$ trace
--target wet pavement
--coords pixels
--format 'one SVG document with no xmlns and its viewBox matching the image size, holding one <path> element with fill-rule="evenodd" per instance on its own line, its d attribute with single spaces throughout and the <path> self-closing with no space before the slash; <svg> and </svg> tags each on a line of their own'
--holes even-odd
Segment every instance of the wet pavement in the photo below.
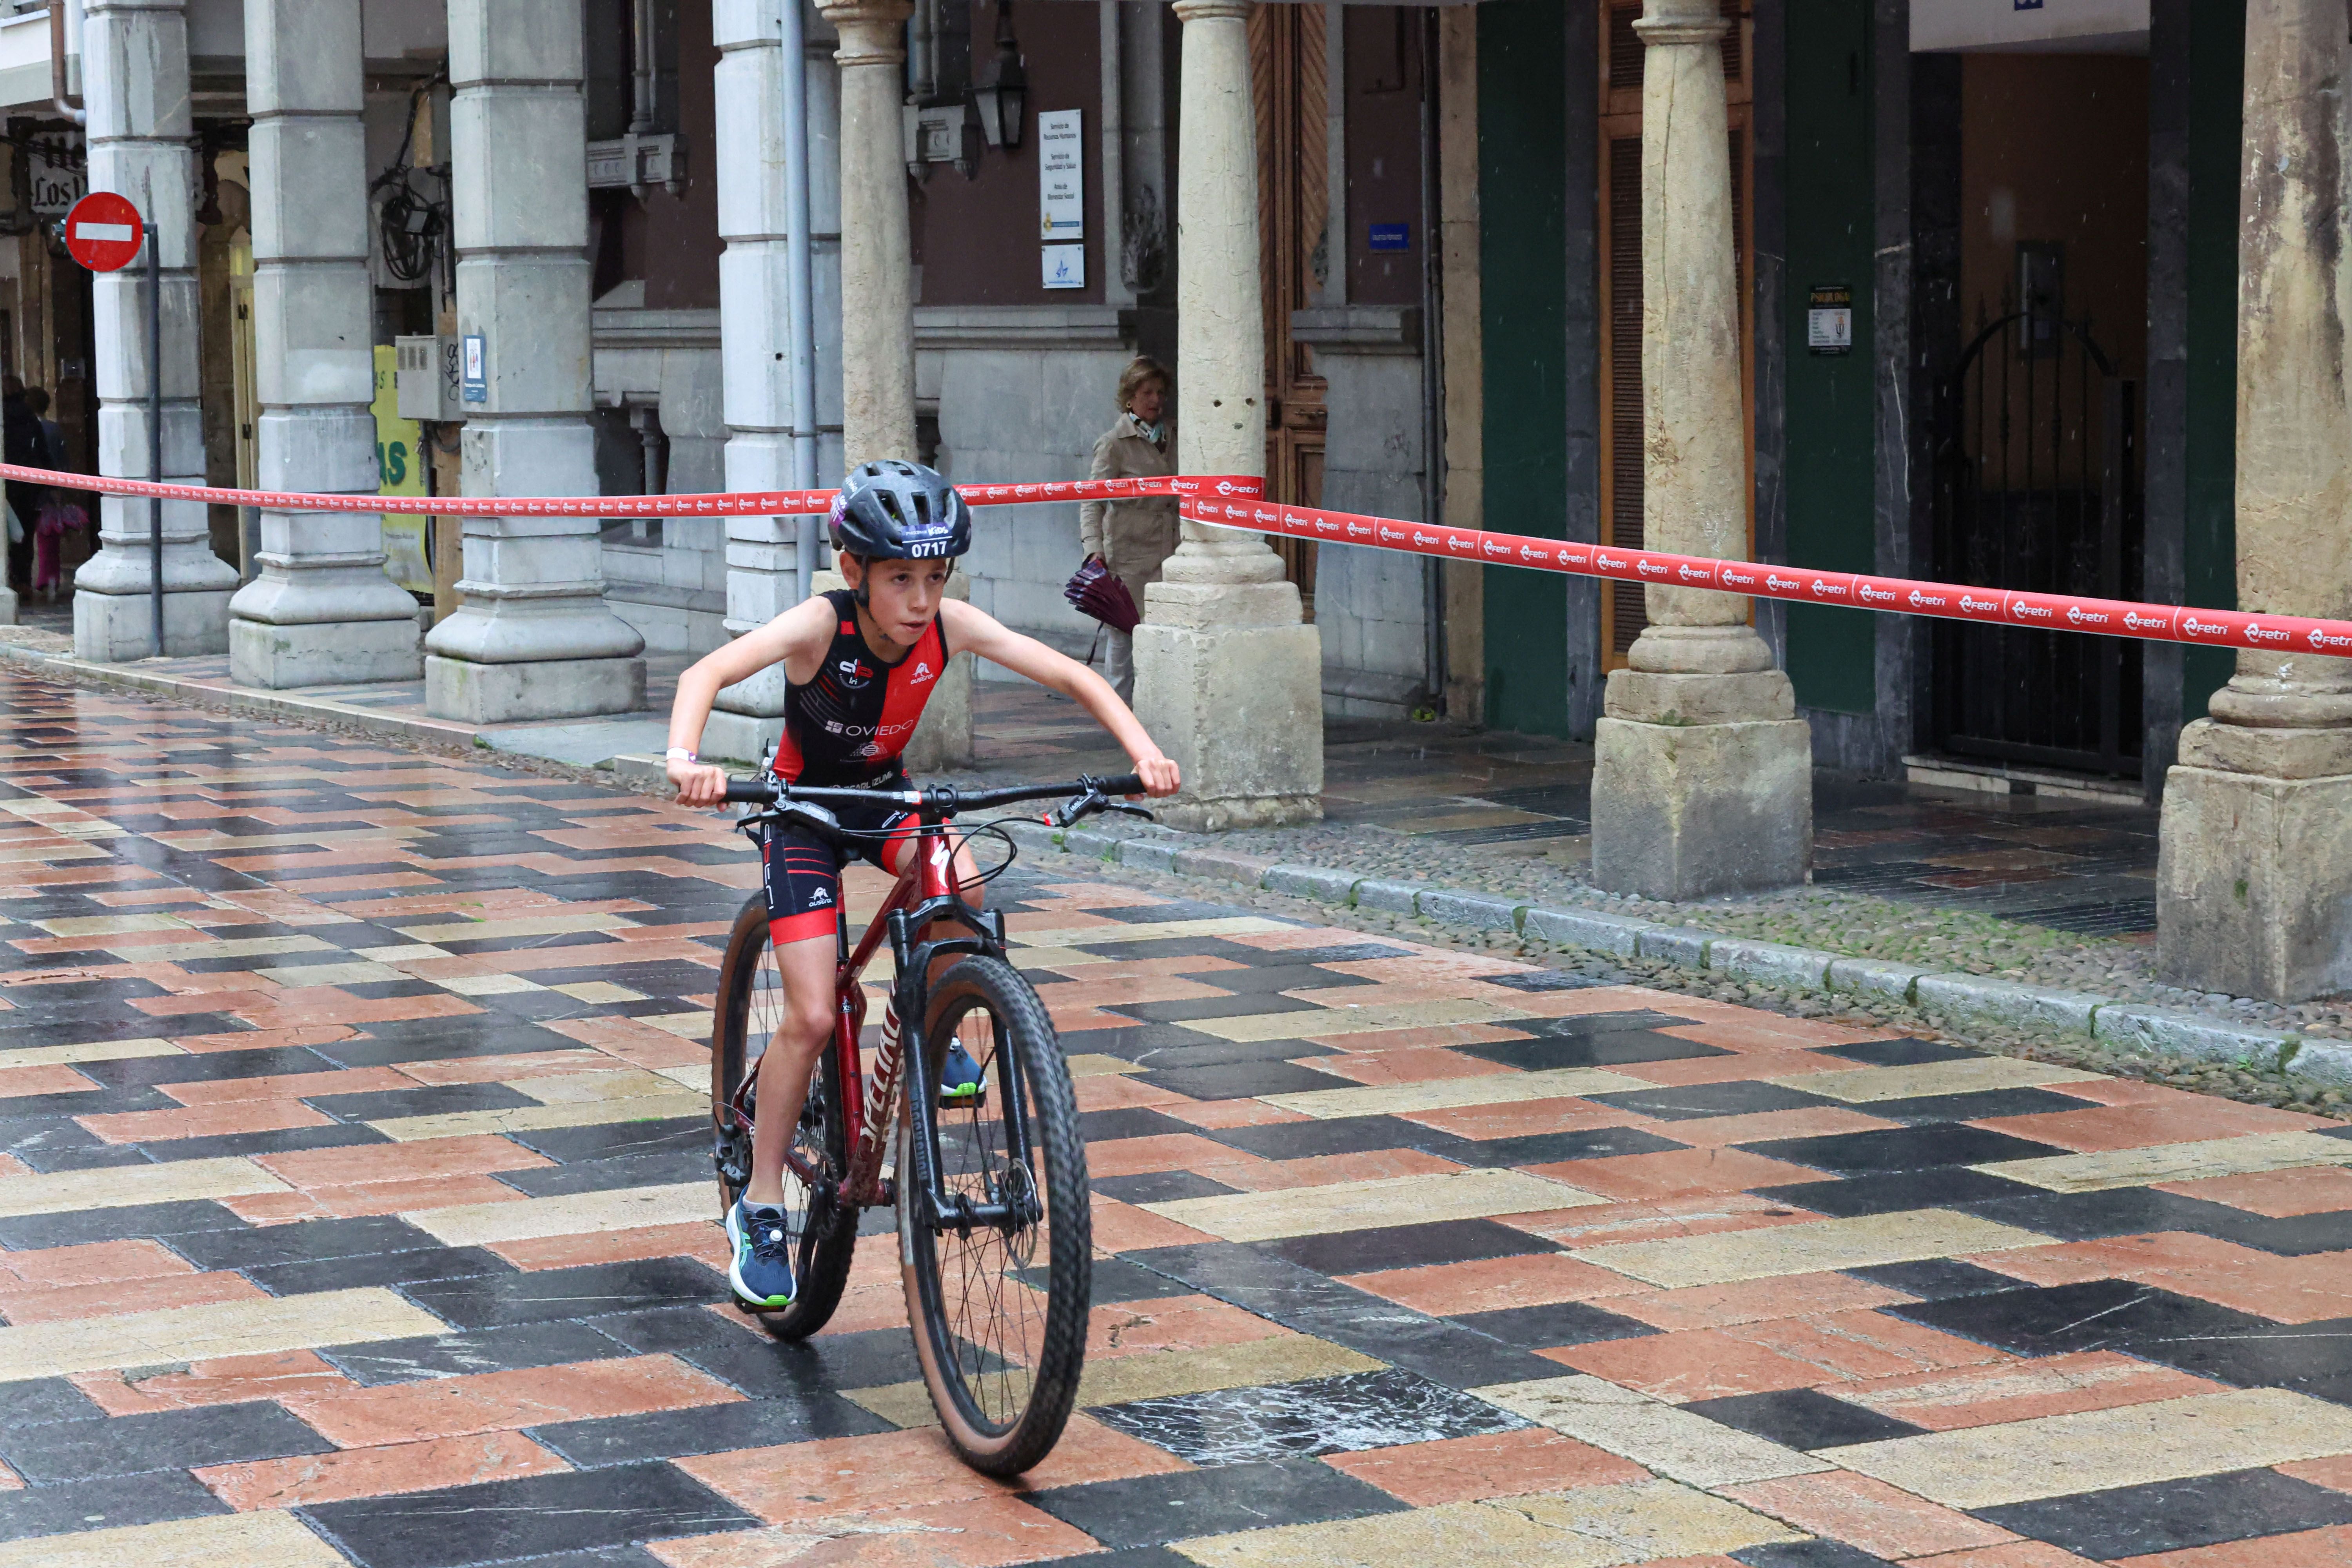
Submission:
<svg viewBox="0 0 2352 1568">
<path fill-rule="evenodd" d="M 768 1565 L 974 1568 L 1080 1558 L 1115 1568 L 1425 1563 L 1937 1568 L 2326 1568 L 2352 1559 L 2352 1127 L 2051 1066 L 1632 987 L 1591 987 L 1522 964 L 1018 867 L 994 889 L 1077 1074 L 1096 1204 L 1096 1300 L 1081 1411 L 1056 1453 L 1018 1487 L 964 1471 L 928 1425 L 890 1241 L 869 1237 L 833 1327 L 804 1346 L 776 1345 L 726 1307 L 700 1094 L 718 951 L 755 867 L 723 821 L 617 792 L 28 679 L 0 676 L 0 1564 Z M 1025 765 L 1050 776 L 1082 754 L 1036 750 Z"/>
</svg>

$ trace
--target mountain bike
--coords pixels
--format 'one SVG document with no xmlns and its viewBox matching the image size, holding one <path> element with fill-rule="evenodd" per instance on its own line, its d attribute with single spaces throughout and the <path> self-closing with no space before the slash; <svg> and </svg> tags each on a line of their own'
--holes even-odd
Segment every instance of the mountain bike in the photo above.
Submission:
<svg viewBox="0 0 2352 1568">
<path fill-rule="evenodd" d="M 819 1056 L 786 1158 L 784 1208 L 798 1292 L 789 1307 L 758 1315 L 770 1334 L 792 1341 L 817 1332 L 835 1311 L 847 1280 L 863 1209 L 892 1205 L 909 1320 L 924 1381 L 947 1438 L 967 1464 L 990 1476 L 1014 1476 L 1035 1466 L 1057 1441 L 1075 1403 L 1085 1350 L 1091 1274 L 1090 1194 L 1071 1082 L 1047 1009 L 1006 957 L 1003 912 L 976 910 L 961 898 L 949 825 L 961 812 L 1071 795 L 1045 820 L 1061 827 L 1104 810 L 1151 815 L 1118 798 L 1143 792 L 1141 779 L 1131 775 L 973 792 L 941 786 L 897 791 L 790 786 L 771 777 L 730 780 L 727 799 L 759 805 L 738 825 L 750 835 L 773 825 L 807 828 L 840 847 L 850 838 L 828 806 L 879 803 L 910 809 L 911 843 L 896 883 L 853 952 L 845 910 L 837 910 L 835 1039 Z M 783 1015 L 783 993 L 762 896 L 754 893 L 738 914 L 720 968 L 713 1026 L 711 1104 L 722 1215 L 750 1181 L 757 1063 Z M 896 968 L 869 1075 L 860 1057 L 867 1000 L 861 975 L 886 942 Z M 959 1043 L 981 1068 L 981 1093 L 944 1106 L 935 1089 L 951 1047 Z M 934 960 L 955 959 L 934 981 Z"/>
</svg>

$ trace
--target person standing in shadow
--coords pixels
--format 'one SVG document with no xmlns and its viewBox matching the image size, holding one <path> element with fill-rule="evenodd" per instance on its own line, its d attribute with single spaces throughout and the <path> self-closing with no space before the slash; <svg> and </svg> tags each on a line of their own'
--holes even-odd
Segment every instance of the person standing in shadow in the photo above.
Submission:
<svg viewBox="0 0 2352 1568">
<path fill-rule="evenodd" d="M 14 374 L 0 378 L 0 458 L 9 464 L 38 468 L 51 467 L 49 451 L 40 418 L 26 401 L 25 384 Z M 48 498 L 48 488 L 38 484 L 10 479 L 5 487 L 8 507 L 15 515 L 16 524 L 9 529 L 7 555 L 10 586 L 21 593 L 30 588 L 35 530 L 42 503 Z"/>
<path fill-rule="evenodd" d="M 1093 479 L 1167 477 L 1176 472 L 1172 426 L 1167 416 L 1173 382 L 1165 366 L 1147 356 L 1138 356 L 1124 368 L 1117 385 L 1118 419 L 1096 442 L 1089 478 Z M 1080 528 L 1083 556 L 1099 560 L 1124 584 L 1139 610 L 1144 605 L 1146 585 L 1160 579 L 1163 563 L 1181 541 L 1178 502 L 1171 496 L 1087 501 L 1081 504 Z M 1123 701 L 1131 701 L 1135 679 L 1131 634 L 1107 626 L 1104 675 Z"/>
</svg>

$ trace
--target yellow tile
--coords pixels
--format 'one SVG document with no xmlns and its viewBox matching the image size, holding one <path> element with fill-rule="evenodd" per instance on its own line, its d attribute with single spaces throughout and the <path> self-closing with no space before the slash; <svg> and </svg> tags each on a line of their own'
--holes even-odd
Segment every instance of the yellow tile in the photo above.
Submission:
<svg viewBox="0 0 2352 1568">
<path fill-rule="evenodd" d="M 142 1058 L 184 1054 L 183 1048 L 158 1037 L 26 1047 L 0 1050 L 0 1069 L 20 1067 Z"/>
<path fill-rule="evenodd" d="M 391 964 L 456 956 L 446 950 L 428 944 L 408 944 L 353 950 L 354 957 Z"/>
<path fill-rule="evenodd" d="M 110 1316 L 0 1327 L 0 1382 L 68 1375 L 80 1372 L 205 1360 L 440 1334 L 448 1325 L 385 1288 L 364 1288 L 275 1298 L 245 1299 Z"/>
<path fill-rule="evenodd" d="M 482 974 L 462 974 L 430 977 L 432 983 L 462 996 L 479 996 L 519 994 L 540 991 L 547 988 L 520 975 L 502 973 Z"/>
<path fill-rule="evenodd" d="M 1898 1099 L 2038 1087 L 2098 1080 L 2103 1075 L 2044 1063 L 1997 1057 L 1901 1066 L 1819 1072 L 1769 1081 L 1853 1104 Z"/>
<path fill-rule="evenodd" d="M 0 1568 L 348 1568 L 348 1560 L 285 1511 L 264 1510 L 0 1542 Z"/>
<path fill-rule="evenodd" d="M 283 990 L 380 983 L 408 979 L 401 970 L 369 961 L 330 963 L 302 966 L 263 969 L 257 973 Z"/>
<path fill-rule="evenodd" d="M 298 934 L 273 937 L 234 939 L 150 946 L 109 947 L 107 951 L 130 963 L 176 963 L 193 959 L 218 959 L 278 956 L 290 953 L 336 951 L 332 945 L 315 936 Z"/>
<path fill-rule="evenodd" d="M 579 912 L 496 920 L 457 921 L 393 928 L 415 942 L 432 943 L 453 941 L 477 941 L 605 931 L 635 927 L 638 922 L 618 914 L 604 912 Z"/>
<path fill-rule="evenodd" d="M 1458 1172 L 1194 1198 L 1140 1205 L 1153 1213 L 1228 1240 L 1245 1242 L 1394 1226 L 1561 1209 L 1609 1201 L 1567 1185 L 1509 1169 L 1475 1169 Z"/>
<path fill-rule="evenodd" d="M 0 1216 L 19 1216 L 232 1196 L 289 1190 L 286 1184 L 244 1157 L 226 1157 L 152 1164 L 122 1166 L 0 1177 Z"/>
<path fill-rule="evenodd" d="M 142 913 L 38 920 L 29 922 L 54 936 L 66 937 L 122 934 L 166 930 L 192 929 L 190 921 L 173 915 L 156 913 Z"/>
<path fill-rule="evenodd" d="M 386 840 L 407 840 L 427 836 L 429 828 L 402 826 L 340 831 L 238 835 L 206 829 L 149 834 L 150 837 L 176 848 L 205 853 L 223 850 L 312 847 L 330 849 L 347 847 L 380 844 Z"/>
<path fill-rule="evenodd" d="M 548 988 L 583 1002 L 597 1005 L 619 1004 L 644 999 L 645 994 L 606 981 L 588 981 L 553 985 Z"/>
<path fill-rule="evenodd" d="M 1645 1081 L 1600 1068 L 1567 1068 L 1486 1075 L 1419 1082 L 1302 1091 L 1258 1097 L 1269 1104 L 1319 1119 L 1386 1114 L 1571 1097 L 1655 1088 Z"/>
<path fill-rule="evenodd" d="M 462 1247 L 719 1219 L 719 1198 L 714 1182 L 700 1181 L 656 1186 L 616 1189 L 531 1199 L 469 1205 L 407 1212 L 400 1217 L 451 1247 Z"/>
<path fill-rule="evenodd" d="M 411 1142 L 437 1138 L 643 1121 L 709 1116 L 708 1094 L 665 1093 L 636 1099 L 532 1106 L 390 1119 L 366 1123 L 394 1141 Z"/>
<path fill-rule="evenodd" d="M 615 1062 L 614 1070 L 562 1074 L 509 1081 L 506 1085 L 545 1104 L 579 1104 L 671 1095 L 677 1093 L 677 1082 L 644 1068 L 629 1068 Z M 702 1085 L 706 1088 L 709 1075 L 707 1068 L 700 1069 Z"/>
<path fill-rule="evenodd" d="M 1156 940 L 1181 937 L 1261 934 L 1296 929 L 1287 923 L 1259 917 L 1242 916 L 1150 922 L 1119 922 L 1098 927 L 1026 931 L 1015 925 L 1008 933 L 1012 941 L 1026 948 L 1051 948 Z"/>
<path fill-rule="evenodd" d="M 2055 1192 L 2081 1192 L 2298 1168 L 2352 1164 L 2352 1142 L 2311 1132 L 2287 1131 L 1990 1163 L 1974 1167 L 1990 1173 Z"/>
<path fill-rule="evenodd" d="M 1622 1554 L 1616 1561 L 1633 1563 L 1731 1552 L 1761 1544 L 1804 1540 L 1801 1533 L 1736 1503 L 1667 1479 L 1494 1500 L 1488 1506 L 1516 1510 L 1535 1521 L 1607 1546 Z"/>
<path fill-rule="evenodd" d="M 1680 1288 L 1794 1274 L 1843 1269 L 2045 1245 L 2049 1237 L 1957 1212 L 1933 1209 L 1834 1219 L 1748 1231 L 1616 1244 L 1576 1250 L 1572 1256 L 1660 1286 Z"/>
<path fill-rule="evenodd" d="M 1199 1350 L 1160 1351 L 1089 1361 L 1083 1371 L 1076 1402 L 1083 1407 L 1094 1407 L 1230 1388 L 1263 1386 L 1381 1369 L 1382 1363 L 1310 1335 L 1278 1333 L 1266 1339 Z M 925 1385 L 919 1381 L 847 1391 L 847 1398 L 900 1427 L 935 1425 L 937 1420 Z"/>
<path fill-rule="evenodd" d="M 656 1027 L 699 1044 L 707 1044 L 710 1038 L 714 1026 L 714 1014 L 709 1010 L 669 1015 L 641 1016 L 635 1022 Z"/>
<path fill-rule="evenodd" d="M 1475 1395 L 1541 1425 L 1691 1485 L 1713 1488 L 1832 1469 L 1827 1462 L 1593 1376 L 1578 1374 L 1474 1389 Z"/>
<path fill-rule="evenodd" d="M 1523 1012 L 1473 999 L 1442 998 L 1417 1002 L 1337 1007 L 1322 1010 L 1190 1020 L 1182 1026 L 1239 1043 L 1304 1038 L 1407 1028 L 1499 1022 L 1526 1016 Z"/>
<path fill-rule="evenodd" d="M 1023 970 L 1046 970 L 1063 973 L 1080 966 L 1121 962 L 1110 955 L 1083 952 L 1068 947 L 1016 947 L 1009 949 L 1009 954 L 1016 968 Z"/>
<path fill-rule="evenodd" d="M 2285 1389 L 2263 1388 L 2200 1395 L 1825 1449 L 1820 1457 L 1951 1507 L 1965 1510 L 2217 1474 L 2352 1453 L 2352 1409 Z"/>
<path fill-rule="evenodd" d="M 1171 1549 L 1206 1568 L 1398 1568 L 1409 1564 L 1442 1563 L 1453 1568 L 1610 1568 L 1629 1561 L 1601 1544 L 1545 1526 L 1511 1509 L 1475 1502 L 1458 1502 L 1356 1519 L 1287 1526 L 1175 1542 Z"/>
</svg>

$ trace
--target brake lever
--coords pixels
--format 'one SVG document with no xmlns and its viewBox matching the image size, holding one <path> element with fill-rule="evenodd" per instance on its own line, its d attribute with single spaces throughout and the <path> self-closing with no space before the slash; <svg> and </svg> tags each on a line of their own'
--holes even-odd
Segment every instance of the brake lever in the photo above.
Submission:
<svg viewBox="0 0 2352 1568">
<path fill-rule="evenodd" d="M 1048 825 L 1057 829 L 1066 829 L 1108 803 L 1098 791 L 1090 792 L 1047 813 L 1045 818 Z"/>
</svg>

